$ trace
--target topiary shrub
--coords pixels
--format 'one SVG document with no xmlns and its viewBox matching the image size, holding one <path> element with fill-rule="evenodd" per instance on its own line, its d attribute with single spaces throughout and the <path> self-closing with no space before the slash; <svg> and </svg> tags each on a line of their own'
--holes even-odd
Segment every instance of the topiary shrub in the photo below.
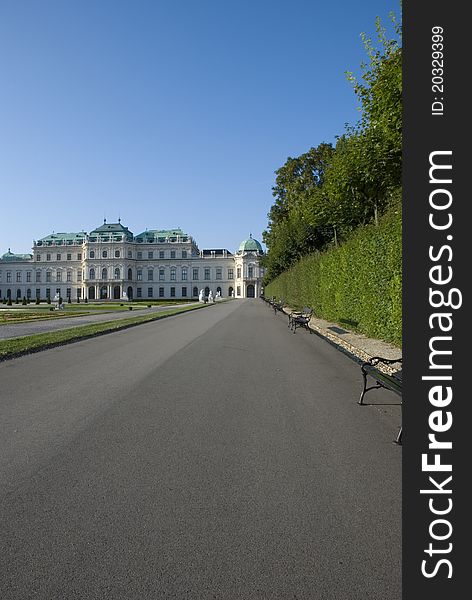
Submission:
<svg viewBox="0 0 472 600">
<path fill-rule="evenodd" d="M 25 305 L 23 306 L 27 305 L 27 302 L 26 297 L 23 297 L 22 301 L 22 305 Z"/>
<path fill-rule="evenodd" d="M 40 303 L 40 299 L 41 298 L 37 297 L 35 303 L 37 305 L 41 304 Z"/>
<path fill-rule="evenodd" d="M 9 297 L 7 303 L 8 306 L 12 306 L 12 302 L 11 297 Z"/>
</svg>

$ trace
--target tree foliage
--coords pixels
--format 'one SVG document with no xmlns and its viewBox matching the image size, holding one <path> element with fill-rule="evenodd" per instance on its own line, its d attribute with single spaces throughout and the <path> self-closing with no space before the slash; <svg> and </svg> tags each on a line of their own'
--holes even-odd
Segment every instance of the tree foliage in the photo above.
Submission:
<svg viewBox="0 0 472 600">
<path fill-rule="evenodd" d="M 401 185 L 402 153 L 402 68 L 401 27 L 392 15 L 395 37 L 389 40 L 379 18 L 376 22 L 377 45 L 363 33 L 362 38 L 369 60 L 360 66 L 362 74 L 359 81 L 351 72 L 346 74 L 360 103 L 361 118 L 357 124 L 346 127 L 346 131 L 338 137 L 335 147 L 324 142 L 298 157 L 290 157 L 276 172 L 275 184 L 272 191 L 275 200 L 268 215 L 268 227 L 262 237 L 269 250 L 264 262 L 266 269 L 266 282 L 270 281 L 306 254 L 333 244 L 357 227 L 372 222 L 377 224 L 379 217 L 391 204 Z"/>
</svg>

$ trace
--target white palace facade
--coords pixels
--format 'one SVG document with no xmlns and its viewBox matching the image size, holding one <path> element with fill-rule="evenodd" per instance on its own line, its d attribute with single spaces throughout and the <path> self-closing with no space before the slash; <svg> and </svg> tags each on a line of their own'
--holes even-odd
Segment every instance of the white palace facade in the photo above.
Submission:
<svg viewBox="0 0 472 600">
<path fill-rule="evenodd" d="M 29 300 L 53 298 L 58 295 L 73 302 L 87 300 L 197 299 L 201 289 L 207 297 L 211 291 L 214 296 L 242 298 L 257 297 L 261 294 L 263 271 L 259 261 L 263 251 L 260 243 L 251 236 L 241 242 L 239 249 L 234 254 L 225 249 L 200 250 L 192 237 L 179 229 L 167 230 L 147 230 L 135 236 L 119 219 L 117 223 L 105 223 L 89 233 L 53 233 L 33 243 L 33 254 L 14 254 L 10 250 L 0 257 L 0 299 L 20 300 L 24 297 Z"/>
</svg>

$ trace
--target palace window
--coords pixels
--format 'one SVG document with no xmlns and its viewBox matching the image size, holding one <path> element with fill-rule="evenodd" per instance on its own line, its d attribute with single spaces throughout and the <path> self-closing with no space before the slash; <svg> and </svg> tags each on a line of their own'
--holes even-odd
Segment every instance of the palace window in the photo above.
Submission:
<svg viewBox="0 0 472 600">
<path fill-rule="evenodd" d="M 36 260 L 39 261 L 41 260 L 41 255 L 38 253 L 36 256 Z"/>
<path fill-rule="evenodd" d="M 115 258 L 120 258 L 120 250 L 115 250 L 115 254 L 114 252 Z"/>
<path fill-rule="evenodd" d="M 241 269 L 239 266 L 237 269 L 237 277 L 238 279 L 241 278 Z"/>
<path fill-rule="evenodd" d="M 82 253 L 78 253 L 77 256 L 77 260 L 82 260 Z"/>
<path fill-rule="evenodd" d="M 148 259 L 153 259 L 153 251 L 149 251 L 148 254 Z"/>
<path fill-rule="evenodd" d="M 164 287 L 159 287 L 159 296 L 160 298 L 164 297 Z"/>
<path fill-rule="evenodd" d="M 79 269 L 77 271 L 77 282 L 81 282 L 82 280 L 82 271 L 83 270 Z"/>
<path fill-rule="evenodd" d="M 137 289 L 137 298 L 141 298 L 142 296 L 142 289 L 143 288 L 139 287 Z"/>
<path fill-rule="evenodd" d="M 21 271 L 17 271 L 16 274 L 16 281 L 17 283 L 21 283 L 22 279 L 22 275 Z"/>
<path fill-rule="evenodd" d="M 171 281 L 175 281 L 176 279 L 176 271 L 175 267 L 172 267 L 170 273 L 170 279 Z"/>
<path fill-rule="evenodd" d="M 177 258 L 176 257 L 176 253 L 175 250 L 172 250 L 170 254 L 170 258 L 173 259 Z"/>
<path fill-rule="evenodd" d="M 138 281 L 142 281 L 142 271 L 143 270 L 139 269 L 137 271 L 137 279 Z"/>
<path fill-rule="evenodd" d="M 37 270 L 35 276 L 35 281 L 37 282 L 41 282 L 41 271 L 39 270 Z"/>
<path fill-rule="evenodd" d="M 89 256 L 91 259 L 95 258 L 95 253 L 92 249 L 89 254 Z"/>
<path fill-rule="evenodd" d="M 193 268 L 193 277 L 192 275 L 193 280 L 198 280 L 199 278 L 199 269 L 197 268 Z"/>
<path fill-rule="evenodd" d="M 187 297 L 187 287 L 182 287 L 182 297 Z"/>
<path fill-rule="evenodd" d="M 102 258 L 107 258 L 108 256 L 108 254 L 106 250 L 103 250 L 102 254 Z"/>
<path fill-rule="evenodd" d="M 162 268 L 160 268 L 159 271 L 159 279 L 160 281 L 164 281 L 165 279 L 165 270 Z"/>
<path fill-rule="evenodd" d="M 52 254 L 48 253 L 46 255 L 46 260 L 49 261 L 51 260 L 51 255 Z"/>
<path fill-rule="evenodd" d="M 249 266 L 248 269 L 248 276 L 249 278 L 253 278 L 254 274 L 254 270 L 253 266 Z"/>
<path fill-rule="evenodd" d="M 150 268 L 149 270 L 148 268 L 147 277 L 148 281 L 153 281 L 153 276 L 154 272 L 152 268 Z"/>
<path fill-rule="evenodd" d="M 61 261 L 61 255 L 59 252 L 56 256 L 57 261 Z"/>
<path fill-rule="evenodd" d="M 152 298 L 153 296 L 153 289 L 152 287 L 148 287 L 148 298 Z"/>
<path fill-rule="evenodd" d="M 187 252 L 186 250 L 182 250 L 182 258 L 185 259 L 187 258 Z"/>
<path fill-rule="evenodd" d="M 66 277 L 66 281 L 68 282 L 72 282 L 72 271 L 68 270 L 70 271 L 67 271 Z"/>
<path fill-rule="evenodd" d="M 114 273 L 114 279 L 120 279 L 120 270 L 117 266 L 117 268 L 115 268 Z"/>
<path fill-rule="evenodd" d="M 159 257 L 160 259 L 164 259 L 165 257 L 165 252 L 161 250 L 160 252 L 159 250 Z"/>
<path fill-rule="evenodd" d="M 137 258 L 138 260 L 142 259 L 142 252 L 138 251 L 140 252 L 137 252 Z"/>
<path fill-rule="evenodd" d="M 228 279 L 234 279 L 234 270 L 233 268 L 229 268 L 228 271 Z"/>
<path fill-rule="evenodd" d="M 187 270 L 186 268 L 182 268 L 182 281 L 186 281 L 187 279 Z"/>
<path fill-rule="evenodd" d="M 175 287 L 171 287 L 170 290 L 170 295 L 171 297 L 175 297 L 175 292 L 176 288 Z"/>
<path fill-rule="evenodd" d="M 62 273 L 61 271 L 57 271 L 56 274 L 56 280 L 57 282 L 61 282 L 62 280 Z"/>
<path fill-rule="evenodd" d="M 204 279 L 206 280 L 210 280 L 210 267 L 209 269 L 208 267 L 204 269 Z"/>
<path fill-rule="evenodd" d="M 12 279 L 12 273 L 9 271 L 7 271 L 6 274 L 6 281 L 7 283 L 11 283 Z"/>
<path fill-rule="evenodd" d="M 89 275 L 89 279 L 91 279 L 91 280 L 95 279 L 95 270 L 94 268 L 90 268 Z"/>
<path fill-rule="evenodd" d="M 222 278 L 222 269 L 221 267 L 217 267 L 216 270 L 216 280 L 221 280 Z"/>
<path fill-rule="evenodd" d="M 72 256 L 71 253 L 67 253 L 66 258 L 68 261 L 72 260 Z"/>
<path fill-rule="evenodd" d="M 199 294 L 198 289 L 196 286 L 194 286 L 192 291 L 192 295 L 195 297 L 198 297 Z"/>
<path fill-rule="evenodd" d="M 102 280 L 104 280 L 108 279 L 108 275 L 107 270 L 108 269 L 104 268 L 102 270 Z"/>
<path fill-rule="evenodd" d="M 47 271 L 46 274 L 46 282 L 49 283 L 51 282 L 51 271 Z"/>
</svg>

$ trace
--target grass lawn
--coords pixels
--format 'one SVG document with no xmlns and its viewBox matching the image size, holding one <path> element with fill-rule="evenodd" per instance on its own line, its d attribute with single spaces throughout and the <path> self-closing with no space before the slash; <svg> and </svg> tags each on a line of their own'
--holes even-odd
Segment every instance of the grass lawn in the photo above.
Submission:
<svg viewBox="0 0 472 600">
<path fill-rule="evenodd" d="M 33 304 L 24 306 L 20 304 L 7 307 L 0 305 L 0 326 L 3 324 L 10 324 L 48 319 L 55 319 L 63 317 L 79 316 L 97 313 L 127 311 L 131 306 L 133 310 L 140 309 L 145 309 L 149 306 L 173 306 L 178 302 L 172 301 L 149 301 L 151 302 L 103 303 L 96 303 L 64 304 L 64 310 L 54 310 L 54 304 L 47 304 L 39 305 Z M 185 301 L 178 303 L 183 304 Z"/>
<path fill-rule="evenodd" d="M 173 315 L 200 309 L 212 306 L 212 304 L 193 304 L 185 307 L 173 308 L 157 313 L 148 314 L 112 321 L 82 326 L 77 328 L 39 334 L 0 341 L 0 360 L 49 348 L 84 339 L 157 320 Z"/>
</svg>

